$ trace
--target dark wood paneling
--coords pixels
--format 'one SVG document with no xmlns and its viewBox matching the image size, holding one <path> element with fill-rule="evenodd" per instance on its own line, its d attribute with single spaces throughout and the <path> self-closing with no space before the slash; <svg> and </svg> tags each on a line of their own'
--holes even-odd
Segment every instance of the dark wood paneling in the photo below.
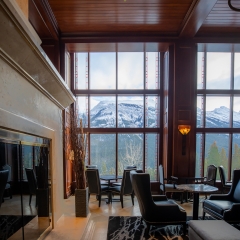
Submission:
<svg viewBox="0 0 240 240">
<path fill-rule="evenodd" d="M 29 0 L 29 21 L 32 25 L 38 34 L 41 39 L 53 39 L 58 40 L 59 36 L 59 32 L 56 20 L 47 1 L 45 0 Z"/>
<path fill-rule="evenodd" d="M 62 33 L 96 32 L 136 32 L 140 31 L 147 32 L 173 32 L 177 35 L 180 30 L 181 25 L 191 5 L 194 0 L 170 0 L 140 0 L 142 1 L 128 0 L 127 1 L 119 0 L 111 1 L 113 0 L 87 0 L 83 1 L 75 0 L 64 0 L 60 1 L 54 0 L 49 0 L 49 3 L 56 18 L 60 29 Z"/>
</svg>

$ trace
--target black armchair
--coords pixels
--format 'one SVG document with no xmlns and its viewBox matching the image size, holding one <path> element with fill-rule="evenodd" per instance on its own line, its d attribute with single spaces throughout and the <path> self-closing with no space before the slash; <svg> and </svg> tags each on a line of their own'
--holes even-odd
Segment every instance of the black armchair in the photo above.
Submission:
<svg viewBox="0 0 240 240">
<path fill-rule="evenodd" d="M 164 176 L 164 169 L 162 165 L 159 165 L 159 175 L 160 189 L 163 194 L 166 194 L 167 192 L 174 193 L 179 193 L 180 195 L 180 200 L 182 204 L 183 202 L 183 191 L 176 188 L 176 186 L 178 179 L 177 177 L 172 176 L 170 180 L 166 180 Z M 164 182 L 167 181 L 167 183 Z"/>
<path fill-rule="evenodd" d="M 133 169 L 125 169 L 123 175 L 122 181 L 120 186 L 116 185 L 110 188 L 111 193 L 115 193 L 120 194 L 120 198 L 122 209 L 123 207 L 123 196 L 126 195 L 131 195 L 132 203 L 134 206 L 134 194 L 131 181 L 130 178 L 130 171 Z M 112 194 L 109 196 L 111 196 L 110 203 L 112 200 Z"/>
<path fill-rule="evenodd" d="M 229 223 L 233 224 L 236 223 L 240 223 L 240 170 L 234 170 L 233 173 L 233 177 L 232 186 L 229 193 L 227 194 L 214 194 L 210 195 L 209 199 L 205 200 L 203 203 L 203 219 L 205 218 L 205 214 L 207 213 L 215 218 L 224 220 Z"/>
<path fill-rule="evenodd" d="M 0 208 L 3 200 L 3 197 L 6 185 L 8 178 L 9 171 L 7 170 L 1 170 L 0 173 Z"/>
<path fill-rule="evenodd" d="M 139 205 L 140 210 L 142 217 L 145 222 L 147 226 L 146 232 L 147 231 L 149 232 L 151 225 L 183 225 L 184 235 L 186 232 L 186 211 L 181 207 L 173 200 L 168 200 L 165 195 L 152 195 L 150 188 L 150 175 L 147 173 L 138 173 L 133 170 L 130 172 L 130 176 L 134 192 L 137 198 Z"/>
<path fill-rule="evenodd" d="M 225 172 L 223 166 L 219 166 L 218 169 L 219 169 L 219 173 L 221 181 L 222 187 L 222 192 L 223 194 L 225 189 L 226 190 L 229 192 L 230 189 L 232 184 L 231 182 L 227 182 L 225 176 Z"/>
<path fill-rule="evenodd" d="M 87 168 L 85 172 L 86 173 L 86 177 L 88 188 L 89 193 L 88 200 L 89 200 L 91 194 L 96 194 L 96 197 L 99 202 L 99 208 L 101 205 L 102 194 L 106 193 L 109 197 L 109 187 L 101 184 L 99 174 L 99 172 L 97 168 Z"/>
</svg>

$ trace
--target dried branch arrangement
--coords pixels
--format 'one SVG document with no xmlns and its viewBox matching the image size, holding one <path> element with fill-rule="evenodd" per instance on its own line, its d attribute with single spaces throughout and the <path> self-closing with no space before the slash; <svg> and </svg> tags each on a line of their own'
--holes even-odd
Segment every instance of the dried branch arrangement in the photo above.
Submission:
<svg viewBox="0 0 240 240">
<path fill-rule="evenodd" d="M 71 110 L 70 115 L 70 131 L 71 151 L 71 155 L 70 160 L 72 161 L 73 165 L 73 169 L 75 173 L 76 183 L 76 188 L 79 189 L 84 189 L 86 188 L 85 167 L 85 159 L 87 142 L 85 141 L 87 140 L 86 135 L 83 131 L 83 128 L 82 119 L 79 119 L 74 110 Z"/>
</svg>

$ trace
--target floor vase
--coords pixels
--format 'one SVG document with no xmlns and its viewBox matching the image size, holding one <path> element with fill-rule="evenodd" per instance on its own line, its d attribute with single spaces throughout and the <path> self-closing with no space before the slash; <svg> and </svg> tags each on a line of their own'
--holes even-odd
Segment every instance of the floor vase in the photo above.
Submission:
<svg viewBox="0 0 240 240">
<path fill-rule="evenodd" d="M 76 217 L 87 217 L 89 212 L 88 199 L 88 188 L 84 189 L 75 189 L 75 211 Z"/>
</svg>

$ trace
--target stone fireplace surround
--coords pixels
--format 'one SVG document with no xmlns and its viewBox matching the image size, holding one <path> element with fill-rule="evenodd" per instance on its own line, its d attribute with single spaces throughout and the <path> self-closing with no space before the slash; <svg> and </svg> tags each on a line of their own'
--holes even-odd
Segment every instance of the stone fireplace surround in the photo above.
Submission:
<svg viewBox="0 0 240 240">
<path fill-rule="evenodd" d="M 50 158 L 52 181 L 52 201 L 53 227 L 62 215 L 63 203 L 63 163 L 62 130 L 62 110 L 75 101 L 75 98 L 62 78 L 57 71 L 40 46 L 41 41 L 28 21 L 17 5 L 15 1 L 4 0 L 0 0 L 0 102 L 0 128 L 24 133 L 50 139 Z"/>
</svg>

